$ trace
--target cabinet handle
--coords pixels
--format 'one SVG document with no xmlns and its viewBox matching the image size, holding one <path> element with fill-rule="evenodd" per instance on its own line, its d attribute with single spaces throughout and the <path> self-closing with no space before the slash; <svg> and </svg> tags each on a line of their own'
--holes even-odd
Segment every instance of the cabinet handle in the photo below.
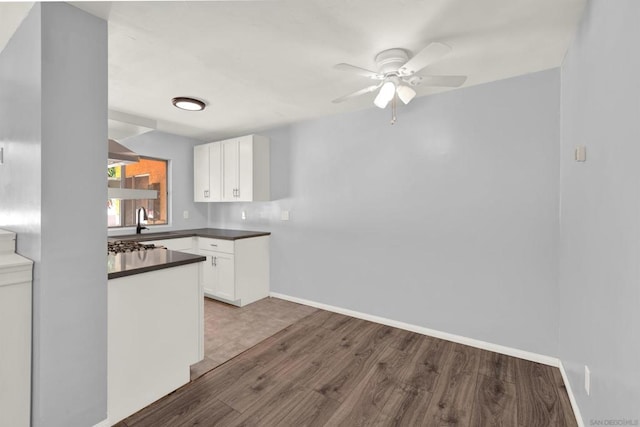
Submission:
<svg viewBox="0 0 640 427">
<path fill-rule="evenodd" d="M 210 244 L 210 246 L 215 247 L 219 246 L 216 244 Z"/>
<path fill-rule="evenodd" d="M 213 257 L 213 266 L 217 266 L 217 257 Z"/>
<path fill-rule="evenodd" d="M 204 197 L 207 198 L 209 197 L 209 190 L 204 190 Z"/>
</svg>

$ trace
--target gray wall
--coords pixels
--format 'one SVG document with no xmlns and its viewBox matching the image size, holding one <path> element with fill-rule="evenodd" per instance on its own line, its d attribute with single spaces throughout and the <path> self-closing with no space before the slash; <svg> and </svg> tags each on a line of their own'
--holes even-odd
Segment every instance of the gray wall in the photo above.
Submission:
<svg viewBox="0 0 640 427">
<path fill-rule="evenodd" d="M 209 225 L 272 231 L 271 257 L 271 285 L 272 291 L 547 355 L 557 354 L 557 250 L 558 208 L 559 73 L 557 69 L 419 99 L 399 109 L 397 125 L 389 125 L 389 110 L 374 109 L 304 122 L 266 132 L 271 139 L 272 202 L 212 204 Z M 291 210 L 291 221 L 280 221 L 280 209 Z M 242 209 L 249 215 L 245 222 L 240 219 Z"/>
<path fill-rule="evenodd" d="M 0 226 L 18 232 L 18 252 L 34 260 L 33 375 L 33 395 L 32 422 L 33 426 L 90 426 L 106 418 L 106 405 L 107 285 L 104 252 L 106 241 L 106 202 L 107 27 L 105 22 L 64 3 L 37 3 L 0 56 L 1 84 L 2 143 L 7 149 L 2 173 Z M 10 100 L 18 96 L 26 96 L 16 107 Z"/>
<path fill-rule="evenodd" d="M 41 48 L 40 7 L 34 7 L 0 54 L 0 147 L 4 147 L 4 164 L 0 165 L 0 226 L 18 233 L 18 251 L 36 262 L 40 261 L 41 246 L 40 242 L 41 234 L 41 121 L 40 117 L 41 87 Z"/>
<path fill-rule="evenodd" d="M 637 79 L 640 74 L 640 3 L 634 0 L 606 1 L 589 1 L 578 35 L 565 60 L 562 69 L 561 231 L 560 254 L 560 339 L 559 352 L 579 404 L 584 421 L 616 419 L 640 419 L 640 272 L 638 266 L 640 255 L 640 200 L 638 189 L 640 174 L 636 156 L 640 156 L 640 86 Z M 577 163 L 572 159 L 575 145 L 587 145 L 587 163 Z M 590 397 L 584 390 L 584 365 L 589 365 L 592 381 Z"/>
<path fill-rule="evenodd" d="M 209 203 L 195 203 L 193 191 L 193 146 L 205 143 L 199 140 L 158 131 L 152 131 L 137 136 L 124 139 L 120 142 L 127 147 L 141 155 L 170 160 L 169 198 L 170 202 L 170 226 L 151 226 L 149 232 L 207 227 Z M 128 234 L 135 233 L 135 227 L 122 229 L 110 229 L 109 235 Z M 183 213 L 186 209 L 189 213 L 189 219 L 183 219 Z"/>
</svg>

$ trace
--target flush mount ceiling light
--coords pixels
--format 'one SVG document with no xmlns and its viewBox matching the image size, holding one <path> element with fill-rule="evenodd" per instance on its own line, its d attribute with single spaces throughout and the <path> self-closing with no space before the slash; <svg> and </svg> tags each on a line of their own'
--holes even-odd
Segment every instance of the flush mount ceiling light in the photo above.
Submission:
<svg viewBox="0 0 640 427">
<path fill-rule="evenodd" d="M 188 97 L 176 97 L 172 99 L 172 104 L 176 107 L 180 109 L 191 111 L 199 111 L 204 110 L 205 106 L 204 102 L 197 99 L 192 98 Z"/>
<path fill-rule="evenodd" d="M 400 99 L 404 104 L 408 104 L 417 94 L 411 86 L 415 87 L 419 85 L 439 87 L 460 87 L 466 80 L 466 76 L 456 76 L 452 75 L 440 76 L 421 74 L 416 74 L 429 65 L 441 59 L 452 50 L 450 46 L 437 42 L 432 42 L 411 58 L 407 50 L 396 48 L 385 50 L 376 55 L 375 60 L 378 68 L 378 72 L 371 71 L 366 69 L 345 63 L 337 64 L 334 68 L 350 72 L 381 82 L 336 99 L 332 102 L 337 103 L 380 89 L 373 103 L 383 110 L 391 101 L 392 111 L 391 125 L 396 122 L 396 99 Z"/>
</svg>

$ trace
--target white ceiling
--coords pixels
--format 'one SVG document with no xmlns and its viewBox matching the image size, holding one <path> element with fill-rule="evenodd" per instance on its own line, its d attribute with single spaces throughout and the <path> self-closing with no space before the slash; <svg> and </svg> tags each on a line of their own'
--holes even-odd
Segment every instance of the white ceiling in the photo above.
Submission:
<svg viewBox="0 0 640 427">
<path fill-rule="evenodd" d="M 17 2 L 8 3 L 0 2 L 0 51 L 4 48 L 7 42 L 18 27 L 33 5 L 33 2 Z"/>
<path fill-rule="evenodd" d="M 282 124 L 372 107 L 373 93 L 336 105 L 331 100 L 369 85 L 370 80 L 331 68 L 338 63 L 345 62 L 375 70 L 374 57 L 380 51 L 397 46 L 415 53 L 432 41 L 441 41 L 453 47 L 452 54 L 425 69 L 434 74 L 461 74 L 469 76 L 465 87 L 559 66 L 576 30 L 586 0 L 277 0 L 273 1 L 153 2 L 89 2 L 73 4 L 109 21 L 109 109 L 155 121 L 158 129 L 208 140 L 259 131 Z M 182 112 L 171 105 L 171 97 L 192 96 L 205 100 L 207 107 L 203 112 Z M 1 27 L 11 28 L 7 11 L 19 16 L 24 6 L 12 8 L 11 3 L 0 4 Z M 418 96 L 436 93 L 434 88 L 419 88 Z M 0 49 L 5 45 L 7 34 L 0 34 Z"/>
</svg>

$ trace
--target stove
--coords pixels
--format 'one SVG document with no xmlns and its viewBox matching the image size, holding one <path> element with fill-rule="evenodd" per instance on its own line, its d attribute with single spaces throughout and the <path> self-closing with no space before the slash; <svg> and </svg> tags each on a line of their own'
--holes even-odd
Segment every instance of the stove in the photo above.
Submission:
<svg viewBox="0 0 640 427">
<path fill-rule="evenodd" d="M 165 248 L 162 246 L 157 246 L 154 244 L 149 244 L 141 243 L 133 241 L 114 241 L 112 242 L 108 242 L 108 253 L 122 253 L 142 251 L 158 248 Z"/>
</svg>

